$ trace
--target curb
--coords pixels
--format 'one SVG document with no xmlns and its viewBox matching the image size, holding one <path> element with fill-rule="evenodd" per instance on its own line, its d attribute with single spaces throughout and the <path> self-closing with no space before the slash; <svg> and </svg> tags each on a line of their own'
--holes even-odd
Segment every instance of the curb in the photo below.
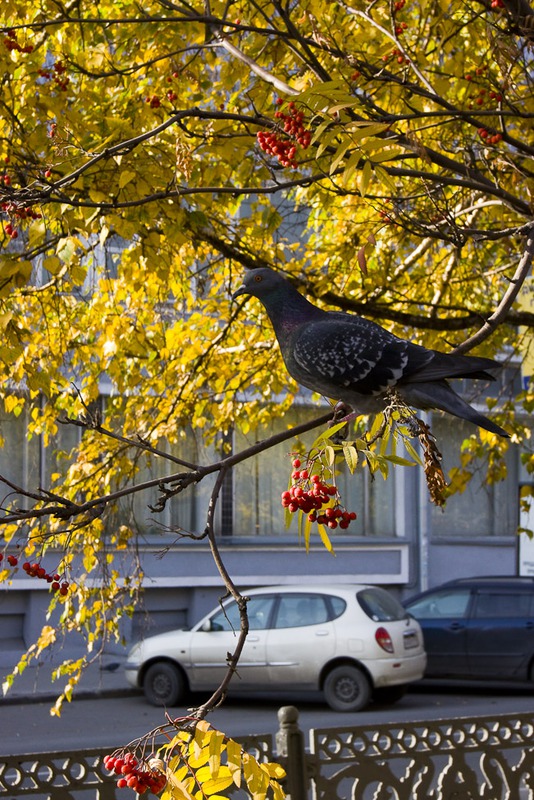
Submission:
<svg viewBox="0 0 534 800">
<path fill-rule="evenodd" d="M 90 700 L 107 698 L 130 697 L 141 696 L 142 692 L 126 688 L 117 688 L 115 689 L 90 689 L 74 691 L 71 702 L 77 700 Z M 5 705 L 48 703 L 55 703 L 61 691 L 49 692 L 34 693 L 26 695 L 19 694 L 11 695 L 8 694 L 0 699 L 0 706 Z"/>
</svg>

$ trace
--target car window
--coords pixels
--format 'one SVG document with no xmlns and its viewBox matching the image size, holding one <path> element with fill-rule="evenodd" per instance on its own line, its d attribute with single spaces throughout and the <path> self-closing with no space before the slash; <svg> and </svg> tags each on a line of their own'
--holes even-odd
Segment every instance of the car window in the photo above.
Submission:
<svg viewBox="0 0 534 800">
<path fill-rule="evenodd" d="M 474 616 L 478 618 L 484 618 L 529 617 L 532 613 L 532 599 L 533 595 L 524 593 L 510 594 L 512 593 L 499 592 L 498 590 L 485 593 L 480 593 L 476 596 L 475 605 Z"/>
<path fill-rule="evenodd" d="M 340 597 L 336 596 L 329 596 L 330 603 L 332 612 L 331 619 L 336 619 L 341 616 L 344 612 L 347 606 L 346 601 Z"/>
<path fill-rule="evenodd" d="M 276 618 L 274 625 L 275 628 L 286 628 L 304 626 L 325 623 L 329 618 L 329 613 L 325 598 L 320 595 L 314 595 L 299 594 L 295 595 L 281 595 Z"/>
<path fill-rule="evenodd" d="M 410 614 L 419 619 L 462 618 L 467 615 L 467 608 L 471 593 L 469 589 L 450 589 L 448 590 L 438 591 L 420 599 L 408 604 L 407 608 Z"/>
<path fill-rule="evenodd" d="M 359 591 L 356 596 L 359 604 L 369 618 L 375 621 L 389 621 L 400 620 L 406 617 L 406 611 L 400 603 L 389 593 L 377 587 L 371 587 Z"/>
<path fill-rule="evenodd" d="M 267 629 L 275 598 L 272 596 L 255 596 L 251 597 L 247 605 L 247 610 L 250 630 Z M 239 631 L 240 627 L 240 620 L 239 609 L 236 603 L 233 602 L 225 606 L 224 610 L 219 611 L 211 617 L 211 630 L 216 631 Z"/>
</svg>

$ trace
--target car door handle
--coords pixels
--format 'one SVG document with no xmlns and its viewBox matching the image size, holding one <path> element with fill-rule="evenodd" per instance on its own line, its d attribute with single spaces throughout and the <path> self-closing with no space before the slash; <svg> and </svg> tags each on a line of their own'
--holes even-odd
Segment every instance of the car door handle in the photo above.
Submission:
<svg viewBox="0 0 534 800">
<path fill-rule="evenodd" d="M 248 635 L 247 637 L 247 641 L 250 642 L 256 642 L 260 640 L 260 637 L 256 635 L 257 636 L 252 636 Z"/>
<path fill-rule="evenodd" d="M 465 628 L 465 625 L 459 622 L 454 622 L 449 626 L 449 630 L 454 631 L 456 631 L 461 630 Z"/>
<path fill-rule="evenodd" d="M 317 636 L 328 636 L 329 634 L 329 632 L 325 630 L 319 630 L 321 631 L 316 631 L 315 634 Z"/>
</svg>

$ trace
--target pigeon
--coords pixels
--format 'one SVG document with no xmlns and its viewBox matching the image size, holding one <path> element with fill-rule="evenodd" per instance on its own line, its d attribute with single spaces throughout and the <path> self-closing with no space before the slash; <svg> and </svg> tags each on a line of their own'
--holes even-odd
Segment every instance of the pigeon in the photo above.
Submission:
<svg viewBox="0 0 534 800">
<path fill-rule="evenodd" d="M 356 315 L 321 309 L 311 303 L 281 274 L 269 268 L 251 269 L 245 276 L 243 282 L 232 295 L 233 299 L 243 295 L 255 296 L 263 305 L 273 326 L 287 370 L 298 383 L 331 399 L 347 405 L 360 414 L 373 414 L 385 409 L 393 389 L 408 406 L 422 410 L 439 409 L 502 437 L 509 437 L 508 433 L 495 423 L 475 410 L 452 389 L 447 379 L 458 378 L 496 380 L 487 370 L 503 367 L 497 362 L 488 358 L 449 354 L 429 349 L 398 337 L 374 322 Z"/>
</svg>

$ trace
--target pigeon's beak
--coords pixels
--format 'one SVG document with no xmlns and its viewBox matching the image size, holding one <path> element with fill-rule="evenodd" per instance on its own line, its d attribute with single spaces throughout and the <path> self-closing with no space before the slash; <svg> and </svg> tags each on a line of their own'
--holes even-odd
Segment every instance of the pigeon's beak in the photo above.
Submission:
<svg viewBox="0 0 534 800">
<path fill-rule="evenodd" d="M 232 301 L 233 301 L 238 297 L 242 295 L 246 295 L 249 294 L 249 289 L 248 291 L 247 287 L 243 284 L 237 288 L 232 295 Z"/>
</svg>

